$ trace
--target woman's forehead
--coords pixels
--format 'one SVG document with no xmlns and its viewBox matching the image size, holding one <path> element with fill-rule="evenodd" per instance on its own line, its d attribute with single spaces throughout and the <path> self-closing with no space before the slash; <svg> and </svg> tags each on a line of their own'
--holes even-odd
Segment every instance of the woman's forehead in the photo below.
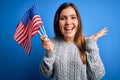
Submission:
<svg viewBox="0 0 120 80">
<path fill-rule="evenodd" d="M 66 7 L 68 8 L 63 9 L 60 14 L 61 15 L 76 15 L 76 13 L 74 9 L 75 8 L 70 7 Z"/>
</svg>

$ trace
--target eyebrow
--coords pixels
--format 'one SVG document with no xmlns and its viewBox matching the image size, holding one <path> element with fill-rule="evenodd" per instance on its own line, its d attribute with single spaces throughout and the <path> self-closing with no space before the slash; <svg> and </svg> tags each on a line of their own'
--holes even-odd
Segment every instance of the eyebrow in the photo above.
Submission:
<svg viewBox="0 0 120 80">
<path fill-rule="evenodd" d="M 72 14 L 69 16 L 76 16 L 77 18 L 77 15 L 76 14 Z M 60 15 L 60 17 L 66 17 L 66 15 Z"/>
</svg>

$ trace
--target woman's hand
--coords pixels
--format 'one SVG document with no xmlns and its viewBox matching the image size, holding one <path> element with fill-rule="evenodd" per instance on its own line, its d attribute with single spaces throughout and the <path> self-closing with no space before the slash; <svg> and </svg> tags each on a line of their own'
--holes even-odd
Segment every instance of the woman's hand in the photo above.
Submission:
<svg viewBox="0 0 120 80">
<path fill-rule="evenodd" d="M 53 52 L 54 50 L 54 44 L 46 37 L 48 36 L 41 36 L 40 39 L 42 40 L 42 44 L 43 48 L 44 48 L 48 51 Z"/>
<path fill-rule="evenodd" d="M 95 34 L 93 34 L 93 35 L 89 37 L 89 39 L 93 39 L 98 40 L 99 38 L 104 36 L 108 34 L 106 34 L 108 31 L 106 27 L 104 28 Z"/>
</svg>

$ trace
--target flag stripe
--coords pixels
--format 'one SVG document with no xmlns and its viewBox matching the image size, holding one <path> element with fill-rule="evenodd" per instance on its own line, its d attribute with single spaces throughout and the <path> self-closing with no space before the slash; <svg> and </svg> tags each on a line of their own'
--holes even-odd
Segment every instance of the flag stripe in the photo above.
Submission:
<svg viewBox="0 0 120 80">
<path fill-rule="evenodd" d="M 26 39 L 24 42 L 24 43 L 21 44 L 21 45 L 26 52 L 26 53 L 29 53 L 31 50 L 31 44 L 30 43 L 32 42 L 28 42 L 30 41 Z M 28 54 L 28 55 L 29 55 L 30 54 Z"/>
<path fill-rule="evenodd" d="M 24 26 L 20 21 L 20 23 L 17 28 L 16 31 L 15 35 L 14 36 L 15 39 L 19 33 L 20 31 L 21 33 L 21 31 L 24 27 Z"/>
<path fill-rule="evenodd" d="M 27 29 L 28 28 L 23 28 L 19 34 L 17 34 L 16 38 L 15 36 L 17 42 L 18 41 L 25 35 L 26 35 Z"/>
<path fill-rule="evenodd" d="M 23 28 L 25 29 L 21 31 L 20 34 L 17 35 L 16 40 L 17 42 L 18 40 L 19 45 L 27 36 L 28 35 L 27 31 L 28 33 L 27 29 L 29 28 Z"/>
</svg>

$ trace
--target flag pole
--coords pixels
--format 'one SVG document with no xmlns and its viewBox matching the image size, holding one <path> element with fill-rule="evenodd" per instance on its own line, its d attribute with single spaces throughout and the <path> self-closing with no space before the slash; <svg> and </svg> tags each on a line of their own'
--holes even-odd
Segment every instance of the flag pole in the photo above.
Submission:
<svg viewBox="0 0 120 80">
<path fill-rule="evenodd" d="M 40 29 L 42 34 L 45 35 L 45 34 L 41 25 L 40 24 Z"/>
<path fill-rule="evenodd" d="M 46 31 L 43 25 L 42 25 L 45 36 L 46 34 L 47 36 Z"/>
<path fill-rule="evenodd" d="M 41 33 L 38 29 L 38 33 L 40 34 L 41 37 L 43 35 Z"/>
</svg>

